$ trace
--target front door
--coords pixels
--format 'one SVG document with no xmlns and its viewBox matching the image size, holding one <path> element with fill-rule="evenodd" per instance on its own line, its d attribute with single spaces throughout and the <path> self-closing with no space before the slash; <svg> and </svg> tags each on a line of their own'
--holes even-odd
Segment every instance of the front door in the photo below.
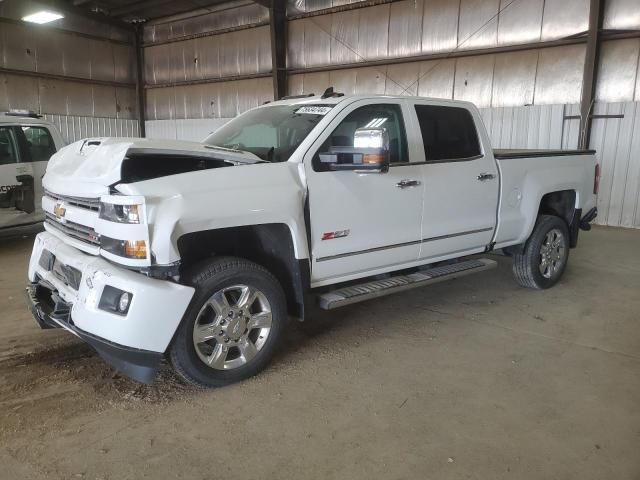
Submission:
<svg viewBox="0 0 640 480">
<path fill-rule="evenodd" d="M 424 261 L 435 261 L 481 251 L 491 242 L 496 225 L 499 190 L 499 178 L 496 164 L 491 150 L 483 151 L 481 143 L 488 144 L 483 130 L 479 131 L 476 127 L 482 121 L 476 111 L 457 106 L 416 101 L 413 106 L 423 143 L 424 217 L 420 258 Z"/>
<path fill-rule="evenodd" d="M 312 265 L 312 285 L 316 286 L 343 281 L 392 270 L 417 261 L 419 255 L 423 196 L 421 166 L 411 164 L 412 153 L 408 146 L 405 125 L 407 104 L 401 101 L 380 99 L 375 105 L 357 101 L 341 112 L 308 152 L 304 160 L 308 184 Z M 354 131 L 365 126 L 386 128 L 389 138 L 391 168 L 387 173 L 356 173 L 352 171 L 333 171 L 323 164 L 319 154 L 333 147 L 353 146 Z"/>
</svg>

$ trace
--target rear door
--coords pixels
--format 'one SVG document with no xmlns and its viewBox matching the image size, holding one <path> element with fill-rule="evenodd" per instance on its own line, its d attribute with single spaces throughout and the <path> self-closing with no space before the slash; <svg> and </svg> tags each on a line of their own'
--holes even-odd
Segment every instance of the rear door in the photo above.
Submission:
<svg viewBox="0 0 640 480">
<path fill-rule="evenodd" d="M 407 142 L 406 121 L 408 105 L 405 101 L 380 98 L 373 103 L 369 100 L 362 100 L 345 107 L 319 137 L 304 158 L 307 181 L 310 218 L 310 241 L 312 257 L 312 285 L 317 286 L 366 276 L 417 262 L 420 244 L 420 227 L 423 203 L 420 166 L 412 163 L 415 156 L 415 142 Z M 387 173 L 357 173 L 353 171 L 332 171 L 320 158 L 320 154 L 334 147 L 352 146 L 355 129 L 368 126 L 382 126 L 389 134 L 391 165 Z"/>
<path fill-rule="evenodd" d="M 20 150 L 19 133 L 19 127 L 5 125 L 0 127 L 0 228 L 26 224 L 36 221 L 34 211 L 33 169 L 31 163 L 23 160 L 28 160 Z M 25 188 L 24 181 L 31 177 L 31 188 Z"/>
<path fill-rule="evenodd" d="M 492 240 L 496 224 L 499 190 L 499 180 L 497 166 L 491 149 L 482 147 L 489 144 L 484 129 L 477 129 L 475 125 L 482 125 L 477 109 L 467 108 L 463 105 L 421 101 L 416 100 L 412 109 L 419 131 L 417 138 L 422 140 L 420 152 L 423 161 L 424 203 L 423 231 L 420 258 L 434 261 L 440 258 L 459 256 L 483 250 Z"/>
</svg>

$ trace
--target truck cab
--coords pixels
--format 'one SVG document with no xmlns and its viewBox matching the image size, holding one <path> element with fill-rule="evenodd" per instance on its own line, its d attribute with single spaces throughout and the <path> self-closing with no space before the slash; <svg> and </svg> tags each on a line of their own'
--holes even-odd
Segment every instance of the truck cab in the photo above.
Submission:
<svg viewBox="0 0 640 480">
<path fill-rule="evenodd" d="M 36 238 L 29 268 L 29 299 L 34 316 L 42 327 L 63 327 L 91 344 L 111 364 L 136 380 L 151 381 L 163 356 L 186 382 L 207 386 L 225 385 L 254 375 L 267 365 L 284 333 L 288 317 L 308 321 L 311 301 L 325 310 L 493 268 L 497 262 L 477 255 L 499 248 L 513 257 L 515 281 L 532 288 L 549 288 L 560 280 L 581 227 L 586 230 L 596 214 L 595 201 L 599 172 L 593 151 L 494 151 L 476 107 L 466 102 L 398 96 L 344 96 L 329 90 L 320 97 L 296 97 L 263 105 L 235 118 L 200 143 L 135 139 L 90 138 L 64 148 L 51 159 L 44 180 L 45 231 Z"/>
</svg>

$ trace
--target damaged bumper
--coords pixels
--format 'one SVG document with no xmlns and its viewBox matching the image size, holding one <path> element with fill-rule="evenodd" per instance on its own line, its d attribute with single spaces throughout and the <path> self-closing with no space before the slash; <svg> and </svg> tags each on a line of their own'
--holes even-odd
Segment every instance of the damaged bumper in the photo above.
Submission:
<svg viewBox="0 0 640 480">
<path fill-rule="evenodd" d="M 66 244 L 50 233 L 44 232 L 36 237 L 29 268 L 28 302 L 35 319 L 42 328 L 61 327 L 89 343 L 107 362 L 133 379 L 147 383 L 151 381 L 193 295 L 193 288 L 166 281 L 154 279 L 115 265 L 99 257 L 85 254 Z M 115 290 L 129 293 L 131 300 L 125 312 L 119 312 L 107 301 Z"/>
</svg>

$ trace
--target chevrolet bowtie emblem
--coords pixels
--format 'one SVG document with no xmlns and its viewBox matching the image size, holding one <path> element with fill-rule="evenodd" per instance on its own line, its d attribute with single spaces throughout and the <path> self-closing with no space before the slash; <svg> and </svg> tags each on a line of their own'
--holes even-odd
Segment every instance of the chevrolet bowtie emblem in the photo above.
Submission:
<svg viewBox="0 0 640 480">
<path fill-rule="evenodd" d="M 58 219 L 60 219 L 64 217 L 66 213 L 66 209 L 63 203 L 57 203 L 54 207 L 53 212 Z"/>
</svg>

